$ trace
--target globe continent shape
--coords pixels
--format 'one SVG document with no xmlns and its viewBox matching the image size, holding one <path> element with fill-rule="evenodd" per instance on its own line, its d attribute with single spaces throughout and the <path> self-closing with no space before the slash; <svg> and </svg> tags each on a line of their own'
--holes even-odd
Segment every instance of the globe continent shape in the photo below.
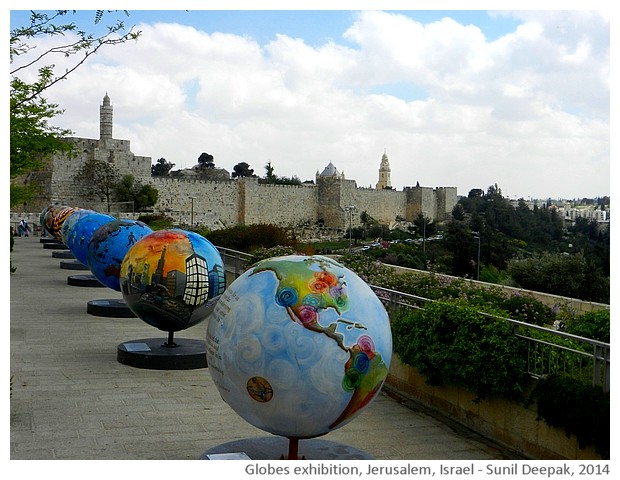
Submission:
<svg viewBox="0 0 620 480">
<path fill-rule="evenodd" d="M 115 220 L 113 216 L 92 211 L 83 211 L 88 213 L 83 214 L 79 213 L 74 222 L 71 221 L 73 216 L 76 215 L 75 211 L 67 221 L 69 222 L 66 228 L 66 232 L 63 238 L 64 243 L 76 259 L 84 265 L 88 266 L 88 244 L 94 232 L 105 224 Z"/>
<path fill-rule="evenodd" d="M 127 252 L 140 239 L 153 231 L 149 226 L 139 220 L 119 219 L 104 224 L 94 231 L 88 243 L 87 264 L 92 273 L 103 285 L 120 292 L 120 283 L 119 278 L 121 265 Z"/>
<path fill-rule="evenodd" d="M 124 300 L 132 311 L 141 319 L 152 326 L 164 331 L 171 332 L 186 329 L 204 320 L 211 311 L 225 288 L 224 264 L 219 252 L 215 246 L 205 238 L 194 232 L 177 229 L 158 230 L 143 237 L 130 248 L 122 262 L 119 280 Z"/>
<path fill-rule="evenodd" d="M 386 310 L 369 286 L 353 272 L 332 259 L 320 256 L 291 255 L 264 260 L 256 264 L 233 282 L 222 295 L 208 321 L 207 334 L 207 360 L 210 373 L 221 396 L 237 414 L 256 427 L 276 435 L 292 438 L 310 438 L 326 434 L 349 423 L 375 398 L 387 377 L 392 351 L 391 327 Z"/>
</svg>

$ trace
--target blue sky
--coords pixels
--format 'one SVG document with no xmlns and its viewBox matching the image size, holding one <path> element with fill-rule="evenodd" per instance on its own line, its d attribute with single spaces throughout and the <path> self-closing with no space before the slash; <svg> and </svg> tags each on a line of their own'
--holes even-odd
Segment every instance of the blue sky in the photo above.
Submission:
<svg viewBox="0 0 620 480">
<path fill-rule="evenodd" d="M 47 96 L 66 110 L 54 123 L 73 130 L 77 137 L 98 137 L 98 107 L 107 92 L 115 109 L 115 138 L 130 139 L 134 154 L 172 160 L 176 169 L 192 167 L 202 151 L 214 155 L 216 165 L 229 170 L 244 160 L 262 177 L 265 164 L 270 161 L 277 175 L 311 179 L 330 162 L 361 186 L 375 186 L 381 156 L 385 150 L 390 160 L 394 189 L 417 184 L 430 187 L 457 186 L 459 194 L 497 184 L 506 196 L 528 198 L 600 196 L 609 194 L 610 146 L 610 13 L 581 10 L 402 10 L 404 2 L 373 2 L 373 5 L 397 5 L 393 10 L 364 9 L 334 10 L 315 10 L 296 1 L 299 10 L 191 10 L 160 10 L 131 10 L 124 22 L 143 31 L 138 42 L 110 48 L 90 60 Z M 77 23 L 92 30 L 93 13 L 85 11 L 75 17 Z M 25 23 L 24 12 L 12 12 L 11 27 Z M 55 59 L 58 68 L 67 68 L 65 59 Z"/>
</svg>

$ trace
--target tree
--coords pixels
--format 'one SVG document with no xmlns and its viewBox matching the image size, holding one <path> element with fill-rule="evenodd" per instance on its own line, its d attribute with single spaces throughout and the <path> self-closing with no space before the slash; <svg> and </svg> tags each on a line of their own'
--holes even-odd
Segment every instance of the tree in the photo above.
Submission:
<svg viewBox="0 0 620 480">
<path fill-rule="evenodd" d="M 100 195 L 104 195 L 107 205 L 107 211 L 110 212 L 110 203 L 115 193 L 120 180 L 120 174 L 117 168 L 110 163 L 94 159 L 90 159 L 82 165 L 73 177 L 73 181 L 87 192 L 90 196 Z"/>
<path fill-rule="evenodd" d="M 153 206 L 158 201 L 158 190 L 150 185 L 143 185 L 135 180 L 132 175 L 125 175 L 116 186 L 115 189 L 116 200 L 123 202 L 132 202 L 135 210 L 140 211 Z"/>
<path fill-rule="evenodd" d="M 198 165 L 200 170 L 202 170 L 215 167 L 214 159 L 213 155 L 203 152 L 198 158 Z"/>
<path fill-rule="evenodd" d="M 160 177 L 163 176 L 167 176 L 172 168 L 176 165 L 175 164 L 167 161 L 164 157 L 157 160 L 157 163 L 151 166 L 151 175 Z"/>
<path fill-rule="evenodd" d="M 246 162 L 241 162 L 233 167 L 233 171 L 231 175 L 232 178 L 251 177 L 255 177 L 254 172 Z"/>
<path fill-rule="evenodd" d="M 107 33 L 97 36 L 87 33 L 72 22 L 61 24 L 57 23 L 64 17 L 76 11 L 58 10 L 52 14 L 31 12 L 29 25 L 13 29 L 10 33 L 10 175 L 12 180 L 21 175 L 40 169 L 45 159 L 54 153 L 61 151 L 69 151 L 72 147 L 61 138 L 70 134 L 71 130 L 61 129 L 49 125 L 48 121 L 64 111 L 56 104 L 50 103 L 41 95 L 48 89 L 65 79 L 91 56 L 105 46 L 123 43 L 130 39 L 138 39 L 140 32 L 119 33 L 125 29 L 123 23 L 119 22 L 107 29 Z M 28 43 L 33 39 L 44 37 L 63 39 L 71 33 L 75 35 L 76 39 L 65 44 L 60 43 L 40 52 Z M 32 197 L 34 186 L 18 185 L 11 181 L 11 206 L 27 201 Z M 72 65 L 57 74 L 54 63 L 42 64 L 51 60 L 56 55 L 78 58 Z M 98 24 L 109 11 L 97 10 L 95 14 L 94 23 Z M 37 69 L 37 79 L 30 82 L 23 79 L 32 69 Z"/>
<path fill-rule="evenodd" d="M 107 30 L 104 34 L 96 36 L 78 28 L 74 22 L 56 24 L 67 16 L 77 11 L 57 10 L 52 14 L 31 11 L 30 25 L 16 28 L 10 32 L 10 61 L 12 65 L 16 58 L 31 53 L 34 49 L 27 41 L 41 37 L 69 38 L 69 34 L 74 34 L 77 38 L 49 47 L 46 51 L 38 52 L 22 64 L 14 68 L 10 72 L 12 78 L 29 69 L 38 67 L 39 76 L 37 81 L 30 84 L 29 95 L 22 97 L 13 107 L 18 108 L 34 100 L 49 88 L 65 79 L 91 56 L 95 54 L 105 46 L 122 44 L 130 40 L 137 40 L 141 32 L 135 32 L 131 29 L 125 33 L 121 33 L 126 29 L 123 21 L 117 21 L 113 26 L 107 26 Z M 41 65 L 43 61 L 48 62 L 54 55 L 66 58 L 73 57 L 75 62 L 58 73 L 54 72 L 54 64 Z M 94 20 L 94 24 L 99 24 L 105 15 L 113 11 L 96 10 Z M 125 16 L 130 14 L 124 11 Z"/>
<path fill-rule="evenodd" d="M 277 177 L 274 173 L 274 167 L 272 166 L 270 160 L 265 166 L 266 173 L 265 175 L 266 183 L 270 184 L 275 182 L 277 178 Z"/>
</svg>

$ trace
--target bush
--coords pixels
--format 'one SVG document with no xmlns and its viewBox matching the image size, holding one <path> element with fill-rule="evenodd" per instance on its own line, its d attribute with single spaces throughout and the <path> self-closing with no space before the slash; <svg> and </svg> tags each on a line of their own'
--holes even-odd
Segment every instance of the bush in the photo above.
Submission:
<svg viewBox="0 0 620 480">
<path fill-rule="evenodd" d="M 274 225 L 262 224 L 245 226 L 237 226 L 225 229 L 210 231 L 206 229 L 202 229 L 197 232 L 208 239 L 216 246 L 249 253 L 258 248 L 266 248 L 295 246 L 296 242 L 290 230 L 285 228 Z"/>
<path fill-rule="evenodd" d="M 550 426 L 563 429 L 569 437 L 572 433 L 577 437 L 580 448 L 590 445 L 594 446 L 596 452 L 606 459 L 610 457 L 610 396 L 604 393 L 601 387 L 592 386 L 562 375 L 551 375 L 539 381 L 532 394 L 532 398 L 537 401 L 537 413 Z"/>
<path fill-rule="evenodd" d="M 496 396 L 514 399 L 520 398 L 529 380 L 526 366 L 525 343 L 514 335 L 511 325 L 504 320 L 488 317 L 459 301 L 445 302 L 434 302 L 425 306 L 424 310 L 399 310 L 392 321 L 394 349 L 404 363 L 417 368 L 430 385 L 453 385 L 463 387 L 476 395 L 476 400 L 490 396 Z"/>
<path fill-rule="evenodd" d="M 171 218 L 164 215 L 154 214 L 149 215 L 139 215 L 138 220 L 148 225 L 151 229 L 156 230 L 161 230 L 165 229 L 172 228 L 174 224 L 174 220 Z"/>
<path fill-rule="evenodd" d="M 567 320 L 564 329 L 567 333 L 596 340 L 601 342 L 610 343 L 610 310 L 598 310 L 584 313 L 574 318 Z"/>
</svg>

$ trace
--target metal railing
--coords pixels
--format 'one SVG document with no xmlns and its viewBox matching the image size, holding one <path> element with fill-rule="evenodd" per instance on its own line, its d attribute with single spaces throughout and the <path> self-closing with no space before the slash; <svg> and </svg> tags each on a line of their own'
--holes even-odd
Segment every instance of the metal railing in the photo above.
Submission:
<svg viewBox="0 0 620 480">
<path fill-rule="evenodd" d="M 563 373 L 584 381 L 591 379 L 592 384 L 602 386 L 605 392 L 610 392 L 610 344 L 523 322 L 508 318 L 498 317 L 480 311 L 482 315 L 505 320 L 513 325 L 515 335 L 527 342 L 527 363 L 528 373 L 538 378 L 555 373 Z M 401 308 L 414 309 L 423 309 L 425 304 L 434 300 L 373 285 L 369 285 L 386 308 L 390 317 Z M 226 271 L 234 279 L 241 275 L 254 261 L 254 257 L 249 254 L 221 247 L 217 247 L 223 259 Z"/>
</svg>

